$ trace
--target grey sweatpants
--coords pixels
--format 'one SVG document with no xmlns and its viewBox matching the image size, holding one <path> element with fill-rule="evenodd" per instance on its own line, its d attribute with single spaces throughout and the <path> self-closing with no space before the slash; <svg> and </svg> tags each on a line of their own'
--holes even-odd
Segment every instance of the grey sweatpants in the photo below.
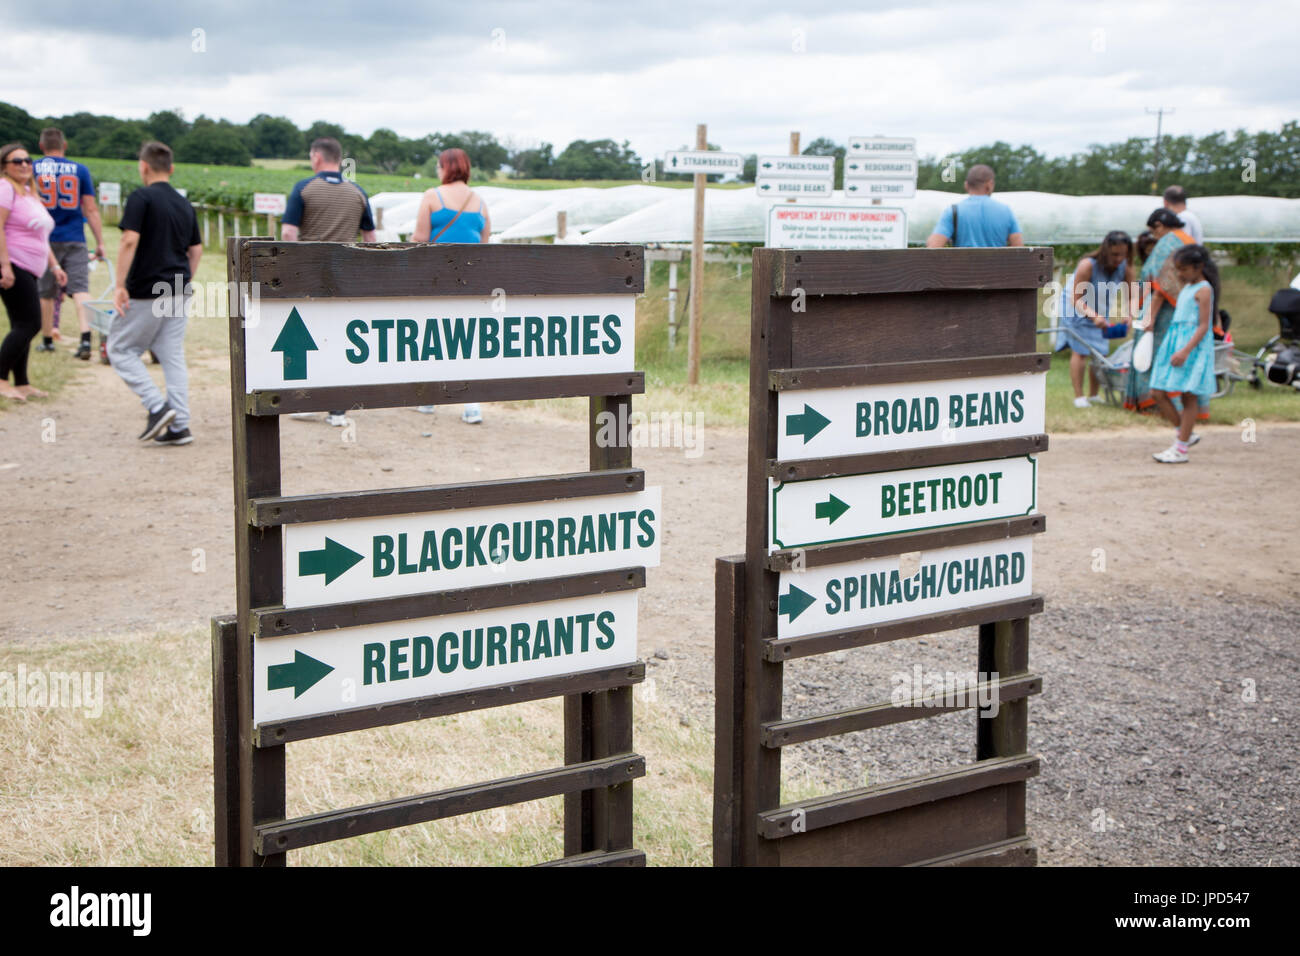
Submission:
<svg viewBox="0 0 1300 956">
<path fill-rule="evenodd" d="M 139 396 L 147 412 L 153 412 L 167 402 L 177 413 L 170 427 L 177 430 L 188 427 L 190 417 L 188 405 L 188 375 L 184 354 L 187 296 L 178 299 L 173 296 L 163 296 L 157 299 L 131 299 L 125 313 L 114 318 L 109 332 L 107 352 L 112 366 L 127 385 Z M 153 351 L 161 366 L 166 384 L 166 398 L 158 388 L 140 358 L 145 351 Z"/>
</svg>

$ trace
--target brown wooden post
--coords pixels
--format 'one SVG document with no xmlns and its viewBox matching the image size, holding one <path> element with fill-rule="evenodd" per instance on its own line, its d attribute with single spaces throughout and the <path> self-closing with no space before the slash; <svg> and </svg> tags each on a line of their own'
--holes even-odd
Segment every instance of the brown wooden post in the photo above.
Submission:
<svg viewBox="0 0 1300 956">
<path fill-rule="evenodd" d="M 565 239 L 567 235 L 567 213 L 564 211 L 558 211 L 556 215 L 556 239 L 559 240 Z"/>
<path fill-rule="evenodd" d="M 237 612 L 237 665 L 240 676 L 237 713 L 240 748 L 239 834 L 240 866 L 285 866 L 285 853 L 259 854 L 254 847 L 253 830 L 258 824 L 285 818 L 285 746 L 254 747 L 253 741 L 253 665 L 252 608 L 280 605 L 283 597 L 282 542 L 280 528 L 255 528 L 249 524 L 248 502 L 252 497 L 280 495 L 281 471 L 278 416 L 254 416 L 247 413 L 245 389 L 245 357 L 242 296 L 233 296 L 230 318 L 232 402 L 232 438 L 234 463 Z M 250 281 L 247 245 L 236 237 L 228 244 L 228 275 L 233 283 Z"/>
<path fill-rule="evenodd" d="M 715 560 L 715 741 L 713 851 L 713 866 L 737 866 L 741 864 L 740 845 L 742 825 L 739 805 L 744 747 L 739 736 L 743 723 L 745 647 L 744 634 L 745 603 L 744 596 L 744 557 L 737 555 Z"/>
<path fill-rule="evenodd" d="M 699 380 L 700 345 L 704 272 L 704 231 L 706 174 L 696 173 L 694 177 L 694 214 L 690 284 L 690 311 L 688 335 L 688 370 L 687 381 L 689 385 L 697 385 Z M 707 124 L 698 124 L 697 129 L 696 150 L 707 150 Z"/>
<path fill-rule="evenodd" d="M 212 618 L 211 635 L 213 685 L 214 793 L 214 864 L 219 867 L 239 865 L 239 789 L 241 753 L 237 724 L 238 701 L 237 636 L 238 631 L 235 616 Z"/>
</svg>

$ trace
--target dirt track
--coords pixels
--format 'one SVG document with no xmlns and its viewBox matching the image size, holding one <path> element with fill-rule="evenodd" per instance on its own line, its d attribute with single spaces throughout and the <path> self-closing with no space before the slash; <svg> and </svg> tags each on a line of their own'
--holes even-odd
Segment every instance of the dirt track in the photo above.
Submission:
<svg viewBox="0 0 1300 956">
<path fill-rule="evenodd" d="M 1149 455 L 1163 445 L 1149 430 L 1055 437 L 1041 463 L 1040 503 L 1049 527 L 1035 544 L 1034 589 L 1046 594 L 1049 606 L 1032 633 L 1033 668 L 1044 675 L 1047 689 L 1030 706 L 1031 741 L 1049 757 L 1042 780 L 1030 784 L 1031 827 L 1050 862 L 1210 862 L 1182 851 L 1183 841 L 1151 837 L 1086 846 L 1088 806 L 1067 814 L 1057 791 L 1070 774 L 1052 764 L 1076 752 L 1102 776 L 1116 754 L 1143 756 L 1124 742 L 1060 749 L 1066 736 L 1092 737 L 1116 720 L 1150 730 L 1165 721 L 1191 722 L 1210 681 L 1235 686 L 1243 659 L 1261 676 L 1259 720 L 1295 725 L 1295 577 L 1300 551 L 1289 508 L 1300 451 L 1300 426 L 1262 425 L 1250 443 L 1235 429 L 1208 429 L 1189 466 L 1160 466 Z M 0 640 L 35 642 L 54 637 L 189 625 L 234 609 L 228 385 L 224 363 L 191 366 L 194 445 L 182 448 L 146 447 L 135 441 L 144 413 L 110 368 L 93 365 L 58 398 L 0 412 L 0 478 L 11 571 L 0 615 Z M 357 489 L 583 470 L 587 463 L 583 423 L 487 405 L 483 426 L 464 426 L 455 407 L 430 418 L 402 408 L 358 413 L 354 442 L 324 422 L 283 421 L 285 493 Z M 743 548 L 745 435 L 735 429 L 707 431 L 701 456 L 688 459 L 680 449 L 638 449 L 634 454 L 650 485 L 662 486 L 665 526 L 662 567 L 651 571 L 641 610 L 641 655 L 668 654 L 659 691 L 707 720 L 712 668 L 712 561 Z M 1218 811 L 1249 822 L 1264 841 L 1271 828 L 1257 814 L 1288 824 L 1297 784 L 1295 730 L 1259 737 L 1256 758 L 1268 788 L 1244 775 L 1226 791 L 1246 809 Z M 1294 842 L 1274 841 L 1271 856 L 1253 842 L 1248 857 L 1220 857 L 1218 862 L 1297 862 Z M 1148 691 L 1153 671 L 1194 682 L 1167 707 Z M 1175 796 L 1139 785 L 1129 796 L 1163 821 Z M 1205 745 L 1202 741 L 1152 749 L 1160 760 L 1194 762 Z M 1254 739 L 1251 726 L 1224 727 L 1222 741 Z M 1076 761 L 1073 772 L 1086 783 L 1090 772 Z M 787 680 L 793 710 L 800 690 Z M 814 769 L 830 757 L 810 753 Z M 893 771 L 894 760 L 871 765 Z"/>
</svg>

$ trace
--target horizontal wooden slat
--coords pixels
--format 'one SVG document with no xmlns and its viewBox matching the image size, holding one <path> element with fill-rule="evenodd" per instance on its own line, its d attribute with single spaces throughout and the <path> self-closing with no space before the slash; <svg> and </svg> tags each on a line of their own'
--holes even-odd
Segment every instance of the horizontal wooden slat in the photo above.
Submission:
<svg viewBox="0 0 1300 956">
<path fill-rule="evenodd" d="M 278 608 L 252 608 L 250 631 L 259 639 L 271 639 L 296 634 L 468 612 L 643 588 L 645 584 L 645 570 L 642 566 L 625 568 L 392 597 L 292 609 Z"/>
<path fill-rule="evenodd" d="M 999 704 L 1037 694 L 1042 691 L 1042 678 L 1036 675 L 1023 675 L 992 682 L 982 682 L 973 687 L 963 688 L 968 703 L 950 705 L 920 706 L 913 704 L 897 705 L 890 701 L 820 715 L 769 722 L 761 725 L 761 739 L 764 747 L 779 748 L 845 733 L 881 727 L 972 708 L 980 697 L 988 697 L 995 684 Z"/>
<path fill-rule="evenodd" d="M 802 817 L 802 831 L 811 831 L 875 815 L 1014 782 L 1023 781 L 1038 774 L 1041 760 L 1035 756 L 1022 755 L 985 760 L 965 767 L 906 778 L 889 784 L 853 790 L 791 804 L 757 814 L 760 835 L 767 839 L 778 839 L 792 836 L 792 821 Z"/>
<path fill-rule="evenodd" d="M 767 474 L 781 481 L 792 481 L 880 472 L 1035 455 L 1047 450 L 1049 442 L 1046 434 L 1035 435 L 978 442 L 957 443 L 880 453 L 789 461 L 768 459 Z"/>
<path fill-rule="evenodd" d="M 531 701 L 629 686 L 644 681 L 645 667 L 643 661 L 630 664 L 582 671 L 564 675 L 521 681 L 510 684 L 344 710 L 329 714 L 265 722 L 254 728 L 254 747 L 277 746 L 290 742 Z"/>
<path fill-rule="evenodd" d="M 1034 514 L 934 530 L 914 532 L 891 536 L 776 551 L 767 556 L 767 569 L 778 572 L 791 571 L 797 564 L 805 570 L 838 564 L 920 551 L 925 552 L 941 548 L 1012 538 L 1041 533 L 1045 530 L 1045 515 Z"/>
<path fill-rule="evenodd" d="M 1043 595 L 1026 597 L 931 615 L 920 616 L 868 627 L 848 628 L 792 638 L 770 638 L 764 641 L 763 655 L 766 660 L 776 662 L 952 630 L 958 628 L 1021 618 L 1042 612 Z"/>
<path fill-rule="evenodd" d="M 549 861 L 536 865 L 538 867 L 645 867 L 646 859 L 644 851 L 637 849 L 626 849 L 613 851 L 594 851 Z"/>
<path fill-rule="evenodd" d="M 644 392 L 644 373 L 638 370 L 621 373 L 608 373 L 439 382 L 414 382 L 377 385 L 342 386 L 308 389 L 257 390 L 245 395 L 245 411 L 249 415 L 264 416 L 335 409 L 354 410 L 410 406 L 535 400 L 559 398 L 640 394 Z"/>
<path fill-rule="evenodd" d="M 508 295 L 640 294 L 644 289 L 644 248 L 627 244 L 549 245 L 294 242 L 254 241 L 247 243 L 251 276 L 262 298 L 394 297 L 489 296 L 502 289 Z"/>
<path fill-rule="evenodd" d="M 1047 372 L 1052 357 L 1046 353 L 1022 353 L 1014 355 L 886 363 L 870 365 L 851 365 L 808 368 L 774 369 L 769 372 L 769 386 L 772 391 L 803 390 L 950 380 L 984 376 Z"/>
<path fill-rule="evenodd" d="M 634 754 L 623 754 L 563 767 L 341 810 L 326 812 L 256 827 L 254 841 L 258 854 L 267 855 L 361 835 L 574 792 L 622 784 L 645 775 L 644 757 Z"/>
<path fill-rule="evenodd" d="M 1033 289 L 1045 285 L 1052 276 L 1052 251 L 1043 247 L 886 250 L 755 250 L 755 257 L 771 257 L 772 297 L 792 297 L 800 288 L 808 295 L 853 295 L 976 289 Z"/>
<path fill-rule="evenodd" d="M 460 509 L 636 492 L 645 489 L 644 471 L 636 467 L 536 477 L 323 494 L 253 498 L 249 502 L 248 523 L 256 527 L 268 527 L 309 522 L 423 513 Z"/>
<path fill-rule="evenodd" d="M 991 843 L 973 849 L 926 860 L 905 864 L 912 867 L 948 867 L 1033 866 L 1037 865 L 1037 851 L 1027 836 L 1021 836 Z"/>
</svg>

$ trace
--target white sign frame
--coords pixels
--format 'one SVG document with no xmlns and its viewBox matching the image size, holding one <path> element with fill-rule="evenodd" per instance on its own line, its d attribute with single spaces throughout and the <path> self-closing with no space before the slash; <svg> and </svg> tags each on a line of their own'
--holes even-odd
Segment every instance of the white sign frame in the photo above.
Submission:
<svg viewBox="0 0 1300 956">
<path fill-rule="evenodd" d="M 245 346 L 246 390 L 346 386 L 632 372 L 635 368 L 635 295 L 508 295 L 494 296 L 449 296 L 434 298 L 351 298 L 291 299 L 245 298 Z M 543 321 L 542 345 L 550 349 L 551 318 L 565 320 L 553 326 L 565 343 L 566 355 L 525 356 L 531 317 Z M 275 348 L 296 310 L 315 348 Z M 459 346 L 453 359 L 448 330 L 470 336 L 470 357 Z M 490 344 L 490 337 L 481 334 L 486 322 L 496 330 L 496 355 L 480 358 L 480 346 Z M 513 339 L 517 356 L 505 356 L 506 340 Z M 441 358 L 431 351 L 424 357 L 426 344 L 437 343 Z M 575 347 L 581 352 L 594 345 L 595 354 L 569 354 Z M 436 335 L 429 339 L 428 322 L 436 323 Z M 365 331 L 351 324 L 359 320 Z"/>
<path fill-rule="evenodd" d="M 966 525 L 978 522 L 1033 514 L 1037 505 L 1037 459 L 1032 455 L 891 471 L 787 482 L 769 479 L 768 512 L 768 552 Z M 883 515 L 886 497 L 882 491 L 886 485 L 894 487 L 894 513 Z M 954 509 L 947 509 L 944 498 L 951 487 Z M 965 506 L 959 503 L 963 488 L 970 500 Z M 975 505 L 982 484 L 985 502 Z M 913 507 L 917 493 L 921 495 L 919 510 Z M 939 511 L 928 505 L 937 498 Z M 942 483 L 952 478 L 952 486 Z M 906 498 L 900 490 L 906 485 Z"/>
<path fill-rule="evenodd" d="M 781 179 L 806 178 L 833 180 L 835 171 L 835 157 L 815 155 L 769 155 L 756 157 L 756 178 L 761 179 L 767 177 Z"/>
<path fill-rule="evenodd" d="M 537 603 L 254 640 L 253 645 L 253 723 L 318 716 L 352 708 L 366 707 L 634 663 L 636 659 L 638 590 L 630 590 Z M 487 629 L 505 627 L 507 656 L 511 650 L 512 624 L 574 617 L 572 653 L 520 661 L 495 661 L 500 652 L 489 657 L 491 635 Z M 463 668 L 458 645 L 454 672 L 442 674 L 437 656 L 443 634 L 454 634 L 460 643 L 466 630 L 477 644 L 476 630 L 483 629 L 481 662 L 472 670 Z M 299 652 L 331 670 L 300 691 L 295 687 L 270 688 L 271 669 L 296 664 Z M 430 638 L 434 656 L 429 674 L 389 680 L 395 640 L 399 671 L 405 646 L 405 667 L 413 670 L 416 638 Z M 384 682 L 373 680 L 379 673 L 371 668 L 372 683 L 366 684 L 366 644 L 383 643 Z M 588 650 L 581 651 L 578 615 L 593 614 L 587 626 Z M 600 622 L 614 635 L 605 649 L 598 646 L 596 638 L 606 639 Z M 529 636 L 535 643 L 540 637 L 541 627 L 533 626 Z M 451 641 L 441 660 L 451 664 Z"/>
<path fill-rule="evenodd" d="M 290 608 L 353 602 L 476 586 L 509 583 L 628 567 L 658 567 L 663 530 L 660 489 L 656 487 L 637 492 L 389 516 L 291 524 L 284 527 L 283 607 Z M 321 561 L 325 547 L 342 548 L 354 553 L 347 568 L 330 580 Z M 526 529 L 529 558 L 516 561 L 512 547 L 515 528 Z M 536 558 L 538 522 L 549 521 L 546 548 L 558 554 L 548 558 Z M 633 518 L 613 521 L 613 549 L 603 547 L 609 540 L 596 529 L 610 527 L 609 514 L 632 512 Z M 585 541 L 583 518 L 591 516 L 592 541 Z M 564 518 L 575 520 L 572 535 L 559 525 Z M 596 550 L 559 556 L 558 550 L 585 551 L 590 543 Z M 646 510 L 652 513 L 647 523 L 640 519 Z M 426 540 L 431 544 L 430 554 L 423 551 Z M 494 530 L 504 524 L 504 534 Z"/>
<path fill-rule="evenodd" d="M 1045 431 L 1046 371 L 883 385 L 782 391 L 778 393 L 777 459 L 789 461 L 922 448 L 1037 435 Z M 977 419 L 1005 417 L 1007 421 L 968 425 L 971 409 L 967 396 L 1005 394 L 1005 404 L 993 397 L 988 408 L 982 396 L 974 410 Z M 879 435 L 882 409 L 885 413 L 886 435 Z M 860 409 L 865 404 L 867 413 L 866 422 L 860 422 Z M 895 431 L 901 420 L 902 431 Z"/>
<path fill-rule="evenodd" d="M 904 578 L 901 568 L 901 554 L 780 574 L 777 638 L 790 638 L 846 628 L 868 627 L 916 616 L 924 616 L 1032 596 L 1032 535 L 921 551 L 915 573 Z M 965 561 L 977 559 L 980 581 L 974 590 L 965 590 Z M 953 561 L 960 565 L 959 589 L 953 592 Z M 882 584 L 886 589 L 886 605 L 875 604 Z M 1020 554 L 1020 579 L 1015 581 L 1016 562 L 1012 554 Z M 983 582 L 986 571 L 991 581 L 986 587 Z M 1006 562 L 998 561 L 998 555 L 1008 555 Z M 864 575 L 869 585 L 862 589 Z"/>
</svg>

